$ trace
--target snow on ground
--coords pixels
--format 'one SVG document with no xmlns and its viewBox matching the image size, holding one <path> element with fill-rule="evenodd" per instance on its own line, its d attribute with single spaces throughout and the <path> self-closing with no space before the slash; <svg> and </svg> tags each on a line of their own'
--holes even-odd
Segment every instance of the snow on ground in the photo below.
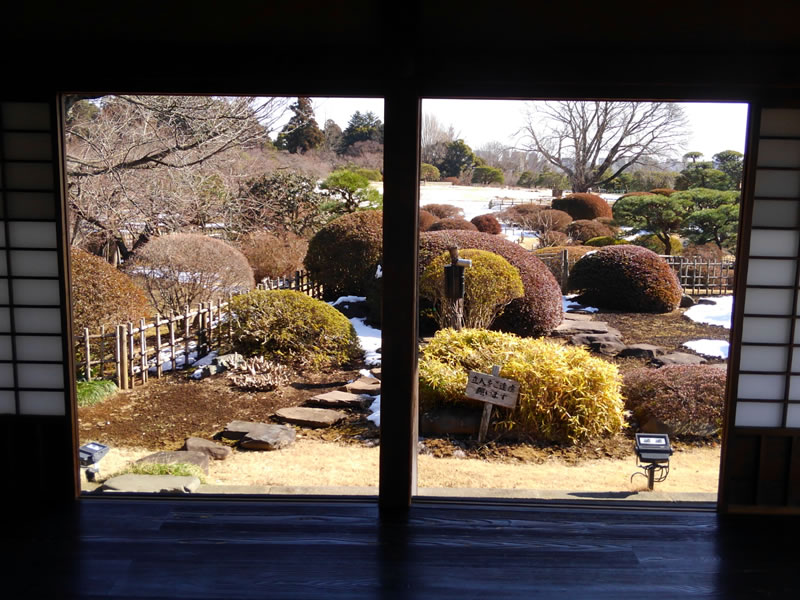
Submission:
<svg viewBox="0 0 800 600">
<path fill-rule="evenodd" d="M 381 331 L 365 324 L 365 318 L 351 318 L 350 321 L 353 325 L 360 340 L 361 346 L 364 350 L 365 363 L 369 366 L 380 366 L 381 362 L 381 355 L 380 351 L 381 345 Z"/>
<path fill-rule="evenodd" d="M 701 339 L 699 340 L 695 340 L 684 343 L 683 346 L 688 348 L 702 355 L 710 357 L 728 359 L 729 342 L 722 340 Z"/>
<path fill-rule="evenodd" d="M 591 313 L 597 312 L 599 309 L 595 307 L 587 306 L 582 305 L 572 300 L 576 295 L 574 294 L 572 295 L 562 296 L 562 311 L 567 312 L 571 309 L 579 309 Z"/>
<path fill-rule="evenodd" d="M 700 323 L 721 326 L 730 329 L 731 325 L 731 317 L 733 300 L 733 296 L 722 296 L 718 297 L 702 298 L 701 300 L 712 302 L 714 304 L 697 304 L 686 311 L 684 315 L 694 321 Z"/>
<path fill-rule="evenodd" d="M 342 296 L 330 304 L 334 307 L 344 303 L 351 303 L 362 302 L 366 301 L 366 297 L 358 296 Z"/>
</svg>

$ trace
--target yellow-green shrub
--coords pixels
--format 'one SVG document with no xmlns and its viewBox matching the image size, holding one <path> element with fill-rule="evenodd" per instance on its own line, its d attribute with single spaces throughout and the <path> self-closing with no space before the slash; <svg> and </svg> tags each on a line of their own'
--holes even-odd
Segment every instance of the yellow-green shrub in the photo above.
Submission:
<svg viewBox="0 0 800 600">
<path fill-rule="evenodd" d="M 570 443 L 621 430 L 624 425 L 623 402 L 621 395 L 621 378 L 616 366 L 592 355 L 580 347 L 566 346 L 544 339 L 521 338 L 512 334 L 476 329 L 465 329 L 459 332 L 447 328 L 438 332 L 431 342 L 424 347 L 420 361 L 420 405 L 425 410 L 448 404 L 475 403 L 464 396 L 469 369 L 490 374 L 493 364 L 501 367 L 500 376 L 517 381 L 521 385 L 518 405 L 498 426 L 531 435 L 543 440 Z"/>
<path fill-rule="evenodd" d="M 319 368 L 342 365 L 358 357 L 361 353 L 359 340 L 351 323 L 343 314 L 326 303 L 312 298 L 299 292 L 286 290 L 255 290 L 233 298 L 230 304 L 234 350 L 247 355 L 260 355 L 281 363 L 301 367 Z"/>
<path fill-rule="evenodd" d="M 484 250 L 466 249 L 459 252 L 460 257 L 472 260 L 472 265 L 465 269 L 464 326 L 471 328 L 488 328 L 505 306 L 515 298 L 522 297 L 524 290 L 519 271 L 501 256 Z M 432 301 L 437 312 L 440 327 L 446 327 L 452 322 L 447 308 L 449 300 L 445 297 L 444 266 L 451 263 L 450 253 L 445 252 L 432 261 L 424 271 L 420 280 L 420 295 Z"/>
</svg>

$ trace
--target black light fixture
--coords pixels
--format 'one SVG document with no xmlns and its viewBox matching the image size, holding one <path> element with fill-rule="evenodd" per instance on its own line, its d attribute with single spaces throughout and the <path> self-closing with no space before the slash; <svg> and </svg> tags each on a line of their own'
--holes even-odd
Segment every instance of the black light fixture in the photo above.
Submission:
<svg viewBox="0 0 800 600">
<path fill-rule="evenodd" d="M 91 442 L 84 445 L 79 448 L 79 459 L 81 467 L 86 469 L 86 476 L 88 481 L 93 481 L 99 470 L 95 465 L 109 452 L 109 446 L 96 442 Z"/>
<path fill-rule="evenodd" d="M 631 481 L 635 475 L 646 475 L 648 479 L 648 489 L 652 491 L 655 483 L 662 482 L 667 478 L 669 471 L 669 461 L 673 451 L 670 445 L 668 434 L 654 434 L 636 433 L 635 438 L 635 450 L 637 457 L 637 466 L 645 471 L 642 473 L 634 473 L 631 477 Z"/>
</svg>

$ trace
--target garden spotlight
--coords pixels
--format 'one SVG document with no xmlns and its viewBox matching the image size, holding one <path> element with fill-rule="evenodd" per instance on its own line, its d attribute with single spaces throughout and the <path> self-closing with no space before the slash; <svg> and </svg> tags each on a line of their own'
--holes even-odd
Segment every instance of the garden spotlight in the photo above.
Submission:
<svg viewBox="0 0 800 600">
<path fill-rule="evenodd" d="M 669 458 L 673 452 L 667 434 L 650 434 L 636 433 L 635 438 L 635 450 L 637 457 L 637 466 L 643 469 L 644 473 L 634 473 L 631 477 L 631 481 L 635 475 L 646 475 L 648 479 L 648 489 L 652 491 L 656 482 L 662 482 L 667 478 L 669 471 Z"/>
</svg>

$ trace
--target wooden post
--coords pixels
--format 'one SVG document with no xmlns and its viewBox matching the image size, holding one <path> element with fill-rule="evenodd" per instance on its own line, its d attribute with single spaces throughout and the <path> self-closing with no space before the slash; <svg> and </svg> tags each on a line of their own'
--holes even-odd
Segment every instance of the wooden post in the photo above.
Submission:
<svg viewBox="0 0 800 600">
<path fill-rule="evenodd" d="M 212 300 L 209 304 L 209 315 L 208 328 L 209 326 L 208 335 L 208 342 L 210 347 L 213 347 L 214 343 L 213 337 L 214 323 L 214 303 Z"/>
<path fill-rule="evenodd" d="M 104 361 L 105 353 L 105 327 L 101 325 L 100 332 L 100 379 L 103 379 L 105 375 L 105 370 L 104 366 L 105 360 Z"/>
<path fill-rule="evenodd" d="M 190 308 L 188 304 L 185 306 L 184 321 L 184 369 L 188 369 L 189 348 L 190 326 L 189 320 L 190 316 Z"/>
<path fill-rule="evenodd" d="M 450 314 L 450 319 L 452 328 L 459 332 L 462 328 L 463 324 L 463 297 L 461 298 L 449 298 L 446 300 L 448 304 L 447 309 Z M 451 258 L 451 268 L 455 269 L 457 266 L 459 258 L 457 246 L 452 246 L 448 248 Z"/>
<path fill-rule="evenodd" d="M 175 334 L 175 322 L 177 317 L 173 311 L 169 318 L 169 342 L 170 352 L 171 366 L 173 373 L 176 369 Z"/>
<path fill-rule="evenodd" d="M 141 317 L 139 330 L 140 334 L 141 367 L 141 380 L 143 385 L 147 382 L 148 368 L 146 338 L 146 328 L 145 319 Z"/>
<path fill-rule="evenodd" d="M 121 339 L 120 330 L 119 326 L 117 326 L 115 332 L 115 345 L 113 350 L 114 354 L 115 370 L 116 383 L 119 389 L 124 389 L 123 386 L 120 364 L 121 357 L 120 340 Z"/>
<path fill-rule="evenodd" d="M 561 272 L 561 285 L 562 291 L 566 291 L 569 275 L 570 269 L 568 252 L 565 248 L 561 252 L 562 267 Z"/>
<path fill-rule="evenodd" d="M 84 340 L 85 362 L 85 376 L 87 381 L 91 381 L 91 373 L 90 340 L 89 328 L 84 328 Z"/>
<path fill-rule="evenodd" d="M 132 389 L 135 385 L 134 369 L 135 357 L 134 339 L 132 322 L 127 323 L 127 336 L 128 362 L 126 368 L 128 371 L 128 377 L 129 389 Z"/>
<path fill-rule="evenodd" d="M 126 326 L 122 325 L 118 325 L 119 357 L 119 361 L 118 366 L 120 374 L 120 385 L 121 389 L 129 389 L 128 366 L 128 339 Z"/>
<path fill-rule="evenodd" d="M 479 443 L 484 443 L 487 433 L 492 413 L 493 405 L 489 403 L 485 403 L 483 409 L 478 438 Z M 492 371 L 492 375 L 497 377 L 500 373 L 500 366 L 493 366 Z"/>
<path fill-rule="evenodd" d="M 161 339 L 161 333 L 160 329 L 161 325 L 161 319 L 160 314 L 157 314 L 155 318 L 156 340 L 156 346 L 155 350 L 156 356 L 156 375 L 159 380 L 162 376 L 162 362 L 160 357 L 162 344 Z"/>
</svg>

